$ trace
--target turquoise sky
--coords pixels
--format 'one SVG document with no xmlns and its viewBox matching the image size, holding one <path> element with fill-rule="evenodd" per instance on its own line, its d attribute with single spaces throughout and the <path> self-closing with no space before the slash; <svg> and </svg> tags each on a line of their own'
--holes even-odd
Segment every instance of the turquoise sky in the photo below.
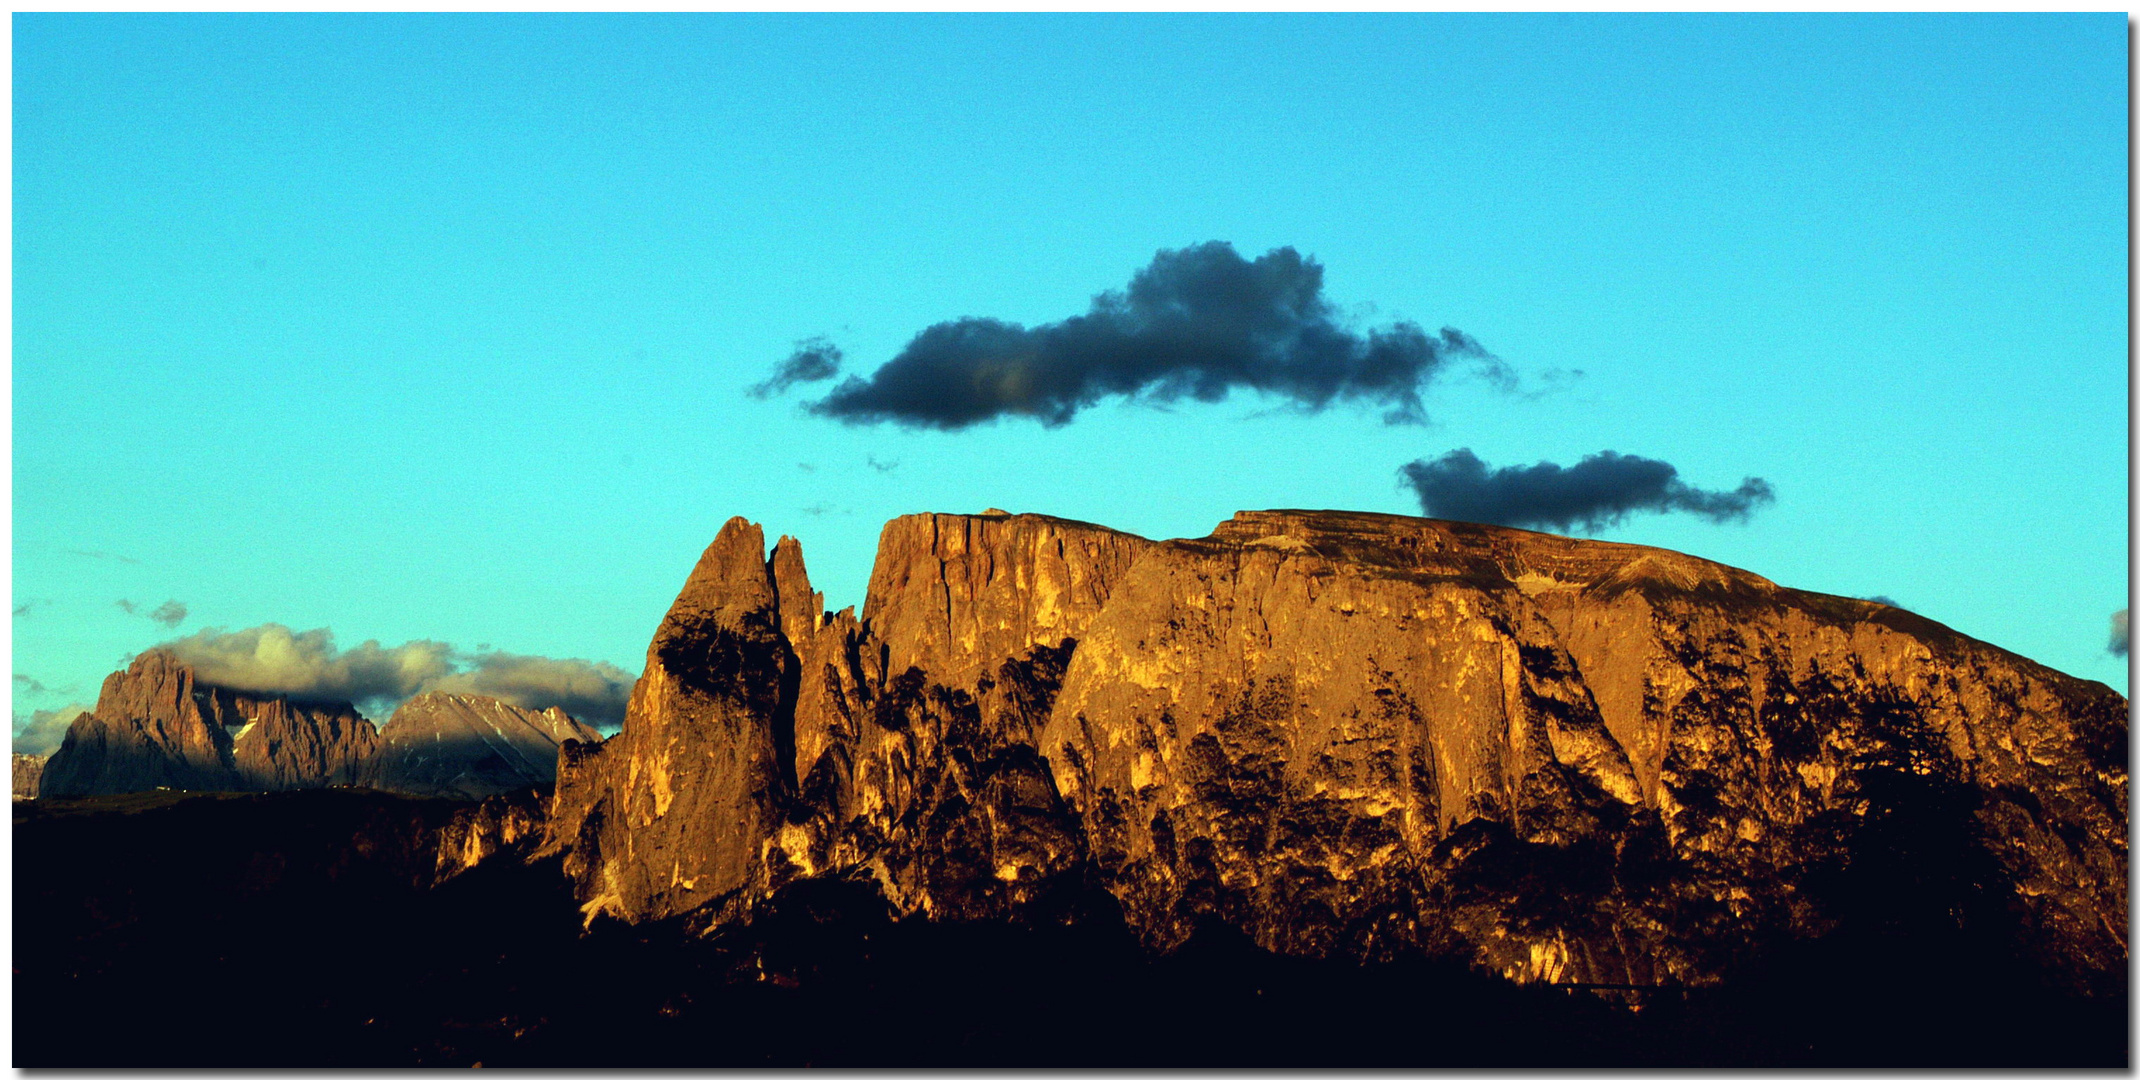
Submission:
<svg viewBox="0 0 2140 1080">
<path fill-rule="evenodd" d="M 832 607 L 860 602 L 880 523 L 897 513 L 1001 507 L 1096 521 L 1155 537 L 1200 535 L 1239 508 L 1306 507 L 1418 513 L 1397 467 L 1464 446 L 1497 466 L 1613 451 L 1663 459 L 1703 488 L 1765 477 L 1777 499 L 1742 525 L 1649 515 L 1600 535 L 1706 555 L 1803 589 L 1888 597 L 1966 633 L 2125 691 L 2125 663 L 2105 650 L 2110 614 L 2128 603 L 2127 30 L 2117 13 L 2055 16 L 927 17 L 14 16 L 14 712 L 93 701 L 99 679 L 144 646 L 206 627 L 329 627 L 344 645 L 424 639 L 640 668 L 647 640 L 702 547 L 730 514 L 797 536 Z M 1219 404 L 1104 404 L 1055 430 L 1017 419 L 955 433 L 844 425 L 745 394 L 803 338 L 827 334 L 865 374 L 931 323 L 972 315 L 1034 324 L 1072 316 L 1166 250 L 1216 239 L 1251 257 L 1287 244 L 1323 263 L 1329 296 L 1363 321 L 1460 327 L 1534 382 L 1555 368 L 1585 375 L 1537 397 L 1452 377 L 1426 394 L 1429 426 L 1386 426 L 1369 406 L 1306 414 L 1242 392 Z M 169 599 L 188 607 L 173 629 L 139 614 Z"/>
</svg>

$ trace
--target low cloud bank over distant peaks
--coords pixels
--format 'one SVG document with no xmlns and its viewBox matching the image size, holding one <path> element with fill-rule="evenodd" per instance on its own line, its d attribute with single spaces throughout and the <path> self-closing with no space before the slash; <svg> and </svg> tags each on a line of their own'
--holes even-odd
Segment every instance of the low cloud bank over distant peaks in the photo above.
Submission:
<svg viewBox="0 0 2140 1080">
<path fill-rule="evenodd" d="M 419 640 L 388 648 L 370 640 L 348 649 L 337 648 L 331 631 L 323 628 L 301 632 L 273 623 L 231 632 L 209 629 L 160 645 L 194 668 L 203 683 L 306 699 L 347 700 L 381 718 L 405 698 L 433 690 L 491 696 L 523 708 L 542 709 L 554 706 L 597 727 L 613 729 L 621 723 L 635 676 L 609 663 L 485 651 L 467 652 L 443 642 Z"/>
<path fill-rule="evenodd" d="M 50 755 L 59 748 L 73 719 L 82 713 L 91 711 L 89 707 L 77 704 L 71 704 L 58 709 L 34 711 L 27 719 L 17 718 L 18 728 L 12 734 L 12 752 L 40 756 Z"/>
<path fill-rule="evenodd" d="M 1568 531 L 1577 528 L 1590 532 L 1616 525 L 1631 513 L 1687 513 L 1716 522 L 1744 521 L 1758 507 L 1774 501 L 1773 488 L 1764 479 L 1749 477 L 1734 491 L 1712 491 L 1691 486 L 1680 480 L 1675 467 L 1666 462 L 1608 451 L 1587 456 L 1570 468 L 1549 462 L 1492 469 L 1465 447 L 1434 460 L 1418 459 L 1399 468 L 1401 477 L 1418 495 L 1423 513 L 1433 517 L 1489 524 Z"/>
<path fill-rule="evenodd" d="M 1513 388 L 1514 375 L 1471 337 L 1450 327 L 1432 335 L 1409 320 L 1355 331 L 1323 294 L 1323 267 L 1290 247 L 1277 248 L 1250 262 L 1222 241 L 1162 251 L 1121 290 L 1100 293 L 1085 314 L 1032 327 L 972 316 L 929 326 L 869 377 L 848 376 L 808 410 L 850 424 L 895 423 L 906 427 L 957 430 L 1009 416 L 1026 416 L 1055 428 L 1109 396 L 1162 404 L 1188 398 L 1212 403 L 1241 387 L 1280 397 L 1312 412 L 1338 402 L 1378 404 L 1390 424 L 1425 421 L 1421 390 L 1456 360 L 1475 362 L 1496 384 Z M 843 357 L 823 338 L 803 342 L 752 394 L 762 397 L 836 376 Z"/>
</svg>

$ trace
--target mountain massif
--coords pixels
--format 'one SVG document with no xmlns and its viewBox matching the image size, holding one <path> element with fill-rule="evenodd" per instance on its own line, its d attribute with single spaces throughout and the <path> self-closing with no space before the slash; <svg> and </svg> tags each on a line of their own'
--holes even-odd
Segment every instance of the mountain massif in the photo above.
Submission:
<svg viewBox="0 0 2140 1080">
<path fill-rule="evenodd" d="M 745 922 L 788 887 L 823 880 L 862 886 L 902 918 L 1033 922 L 1104 893 L 1143 946 L 1161 954 L 1217 924 L 1278 955 L 1363 961 L 1439 956 L 1520 982 L 1646 986 L 1714 982 L 1765 939 L 1816 939 L 1842 922 L 1949 916 L 2009 926 L 2025 950 L 2077 987 L 2122 978 L 2127 952 L 2127 702 L 2106 687 L 2065 676 L 1895 607 L 1787 589 L 1747 572 L 1669 551 L 1435 520 L 1337 512 L 1242 512 L 1203 538 L 1156 542 L 1084 522 L 994 512 L 903 516 L 885 525 L 863 610 L 826 613 L 796 543 L 734 518 L 707 548 L 654 636 L 621 733 L 608 740 L 561 713 L 436 692 L 409 699 L 380 733 L 350 707 L 211 687 L 170 653 L 152 650 L 112 676 L 36 781 L 46 797 L 169 789 L 266 792 L 345 785 L 469 800 L 556 782 L 549 804 L 460 821 L 444 844 L 469 864 L 503 849 L 558 860 L 587 919 L 682 920 L 702 931 Z"/>
<path fill-rule="evenodd" d="M 1454 959 L 1517 981 L 1643 986 L 1712 983 L 1764 940 L 1817 938 L 1839 924 L 1949 919 L 2000 925 L 2069 985 L 2121 985 L 2127 954 L 2127 702 L 2105 686 L 2073 679 L 1898 608 L 1780 587 L 1755 575 L 1675 552 L 1443 521 L 1338 512 L 1242 512 L 1204 538 L 1159 542 L 1044 515 L 913 515 L 886 524 L 863 613 L 824 613 L 796 543 L 734 518 L 706 550 L 654 637 L 621 734 L 601 744 L 566 743 L 542 854 L 561 856 L 586 916 L 728 926 L 799 882 L 862 883 L 903 916 L 940 920 L 1053 919 L 1077 890 L 1104 890 L 1139 941 L 1162 953 L 1215 924 L 1280 955 L 1372 961 L 1415 954 Z"/>
<path fill-rule="evenodd" d="M 255 694 L 201 683 L 192 669 L 164 650 L 152 650 L 139 655 L 126 670 L 106 677 L 95 711 L 78 717 L 44 769 L 40 793 L 44 796 L 80 796 L 167 788 L 216 791 L 279 791 L 352 783 L 377 748 L 377 730 L 346 702 L 299 702 L 280 695 Z"/>
<path fill-rule="evenodd" d="M 115 675 L 44 768 L 42 797 L 15 806 L 18 933 L 17 1056 L 27 1065 L 1019 1066 L 2124 1065 L 2127 1061 L 2128 702 L 1891 605 L 1800 591 L 1682 553 L 1453 522 L 1341 512 L 1246 511 L 1201 538 L 1157 542 L 1075 520 L 992 512 L 901 516 L 885 525 L 862 610 L 826 611 L 797 544 L 738 517 L 718 530 L 653 636 L 620 733 L 605 740 L 565 716 L 463 695 L 420 694 L 377 733 L 349 708 L 210 687 L 171 654 L 152 650 Z M 242 1038 L 200 1038 L 228 1024 L 233 1000 L 247 1003 Z"/>
</svg>

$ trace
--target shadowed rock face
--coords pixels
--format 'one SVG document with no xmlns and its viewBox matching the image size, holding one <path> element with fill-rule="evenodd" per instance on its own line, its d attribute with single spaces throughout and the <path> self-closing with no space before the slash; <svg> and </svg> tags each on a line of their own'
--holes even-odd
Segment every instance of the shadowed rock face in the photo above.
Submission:
<svg viewBox="0 0 2140 1080">
<path fill-rule="evenodd" d="M 377 746 L 377 731 L 347 703 L 309 703 L 198 684 L 191 669 L 164 651 L 141 653 L 126 670 L 106 677 L 96 710 L 77 717 L 45 768 L 40 787 L 45 796 L 77 796 L 150 790 L 157 787 L 209 791 L 276 791 L 354 783 Z"/>
<path fill-rule="evenodd" d="M 1166 950 L 1215 919 L 1279 953 L 1323 957 L 1451 956 L 1521 981 L 1712 982 L 1766 940 L 1816 938 L 1837 926 L 1996 925 L 2073 981 L 2123 977 L 2126 861 L 2125 699 L 1894 608 L 1782 588 L 1751 574 L 1669 551 L 1413 518 L 1327 512 L 1240 513 L 1204 539 L 1153 543 L 1103 528 L 1030 515 L 916 515 L 887 524 L 863 617 L 824 613 L 791 539 L 766 558 L 760 531 L 738 518 L 722 530 L 661 627 L 621 735 L 598 748 L 567 745 L 545 850 L 565 852 L 589 917 L 733 919 L 790 881 L 831 877 L 872 880 L 899 913 L 937 918 L 1024 917 L 1064 888 L 1104 887 L 1146 944 Z"/>
<path fill-rule="evenodd" d="M 401 705 L 381 731 L 379 752 L 364 772 L 365 785 L 414 794 L 474 800 L 528 787 L 549 785 L 554 781 L 559 745 L 570 738 L 594 744 L 602 736 L 555 707 L 542 711 L 522 709 L 485 696 L 452 694 L 434 691 L 412 697 Z"/>
</svg>

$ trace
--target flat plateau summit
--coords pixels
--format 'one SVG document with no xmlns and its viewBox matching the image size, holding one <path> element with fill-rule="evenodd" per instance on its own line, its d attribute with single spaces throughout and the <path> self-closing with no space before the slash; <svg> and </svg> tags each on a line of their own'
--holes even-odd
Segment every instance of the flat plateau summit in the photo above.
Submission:
<svg viewBox="0 0 2140 1080">
<path fill-rule="evenodd" d="M 1818 938 L 1842 923 L 1884 926 L 1939 919 L 1996 927 L 2069 987 L 2122 987 L 2127 957 L 2127 702 L 2120 696 L 1884 604 L 1793 590 L 1743 571 L 1671 551 L 1444 521 L 1358 513 L 1278 510 L 1239 513 L 1203 538 L 1155 542 L 1104 527 L 1032 514 L 912 514 L 885 524 L 863 612 L 824 612 L 796 542 L 732 518 L 707 548 L 654 636 L 621 733 L 603 742 L 565 742 L 540 857 L 560 856 L 587 919 L 683 920 L 704 930 L 741 923 L 789 886 L 827 880 L 873 889 L 898 916 L 953 921 L 1058 919 L 1079 891 L 1107 893 L 1138 940 L 1161 953 L 1218 924 L 1279 955 L 1370 960 L 1419 955 L 1451 959 L 1519 981 L 1643 986 L 1712 984 L 1765 940 Z"/>
</svg>

